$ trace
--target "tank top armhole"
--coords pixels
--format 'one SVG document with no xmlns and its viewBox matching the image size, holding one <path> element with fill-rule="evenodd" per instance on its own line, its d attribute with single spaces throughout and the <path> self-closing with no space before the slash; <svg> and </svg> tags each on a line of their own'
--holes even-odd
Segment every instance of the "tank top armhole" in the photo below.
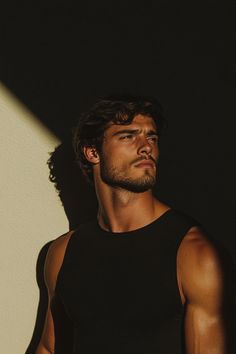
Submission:
<svg viewBox="0 0 236 354">
<path fill-rule="evenodd" d="M 61 264 L 60 264 L 56 279 L 55 283 L 54 294 L 57 294 L 58 292 L 58 285 L 60 281 L 61 275 L 63 268 L 64 263 L 67 257 L 68 251 L 74 235 L 76 234 L 77 230 L 78 229 L 76 229 L 72 231 L 68 237 L 69 238 L 65 247 L 64 254 L 62 258 Z"/>
</svg>

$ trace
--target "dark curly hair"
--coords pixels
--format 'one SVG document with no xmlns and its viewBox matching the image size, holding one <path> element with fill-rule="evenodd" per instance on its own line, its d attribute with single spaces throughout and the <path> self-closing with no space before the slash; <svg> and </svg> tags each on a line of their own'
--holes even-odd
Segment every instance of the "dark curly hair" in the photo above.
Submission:
<svg viewBox="0 0 236 354">
<path fill-rule="evenodd" d="M 110 96 L 98 99 L 89 111 L 85 112 L 81 115 L 77 126 L 73 132 L 73 144 L 76 160 L 89 182 L 93 183 L 93 175 L 92 166 L 85 156 L 83 150 L 84 146 L 93 147 L 99 152 L 101 151 L 104 133 L 109 122 L 113 122 L 115 124 L 127 125 L 131 124 L 134 117 L 139 114 L 145 115 L 153 118 L 156 124 L 159 137 L 166 123 L 162 113 L 162 108 L 159 102 L 154 98 L 139 96 L 123 95 L 121 96 Z"/>
</svg>

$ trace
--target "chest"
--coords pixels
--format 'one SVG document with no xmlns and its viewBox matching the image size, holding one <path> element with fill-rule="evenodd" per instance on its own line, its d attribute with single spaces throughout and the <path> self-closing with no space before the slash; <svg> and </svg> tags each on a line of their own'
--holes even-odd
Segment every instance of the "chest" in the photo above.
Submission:
<svg viewBox="0 0 236 354">
<path fill-rule="evenodd" d="M 58 281 L 57 290 L 64 303 L 67 312 L 74 321 L 81 321 L 81 319 L 92 318 L 122 319 L 129 322 L 148 321 L 155 319 L 163 321 L 170 317 L 175 316 L 182 308 L 178 287 L 176 272 L 176 257 L 177 249 L 173 242 L 159 240 L 152 237 L 149 241 L 147 235 L 147 239 L 131 239 L 105 240 L 105 242 L 91 242 L 84 240 L 74 245 L 69 251 L 63 264 Z"/>
</svg>

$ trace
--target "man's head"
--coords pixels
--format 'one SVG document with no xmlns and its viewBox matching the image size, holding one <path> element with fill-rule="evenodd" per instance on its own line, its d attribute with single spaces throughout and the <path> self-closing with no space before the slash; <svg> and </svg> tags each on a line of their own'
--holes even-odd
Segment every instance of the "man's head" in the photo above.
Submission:
<svg viewBox="0 0 236 354">
<path fill-rule="evenodd" d="M 156 179 L 156 167 L 159 154 L 158 147 L 158 142 L 164 123 L 161 106 L 156 100 L 144 97 L 125 96 L 121 97 L 116 96 L 98 100 L 90 110 L 82 115 L 74 134 L 74 147 L 77 160 L 84 173 L 91 182 L 94 178 L 94 173 L 99 174 L 103 182 L 113 187 L 122 188 L 136 192 L 142 192 L 154 186 Z"/>
</svg>

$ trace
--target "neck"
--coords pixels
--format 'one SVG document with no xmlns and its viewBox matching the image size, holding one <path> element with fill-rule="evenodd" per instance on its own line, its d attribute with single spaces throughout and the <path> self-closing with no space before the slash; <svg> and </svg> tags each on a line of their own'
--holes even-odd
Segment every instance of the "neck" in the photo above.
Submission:
<svg viewBox="0 0 236 354">
<path fill-rule="evenodd" d="M 141 193 L 136 193 L 121 189 L 111 187 L 104 184 L 103 186 L 95 185 L 99 205 L 98 214 L 98 223 L 104 230 L 115 232 L 124 232 L 134 230 L 144 226 L 156 219 L 162 212 L 163 204 L 156 199 L 152 194 L 151 190 Z"/>
</svg>

